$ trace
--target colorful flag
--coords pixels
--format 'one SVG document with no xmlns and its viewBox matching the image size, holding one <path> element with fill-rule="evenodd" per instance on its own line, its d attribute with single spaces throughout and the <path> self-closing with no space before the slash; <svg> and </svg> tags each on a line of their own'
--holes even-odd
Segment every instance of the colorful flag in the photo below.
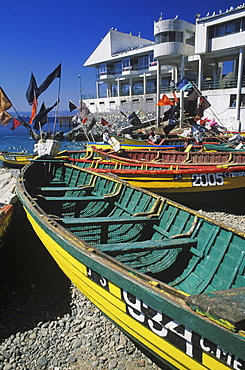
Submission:
<svg viewBox="0 0 245 370">
<path fill-rule="evenodd" d="M 158 102 L 157 105 L 159 106 L 170 105 L 174 105 L 174 102 L 168 98 L 164 93 L 162 97 Z"/>
<path fill-rule="evenodd" d="M 56 78 L 60 78 L 61 76 L 61 63 L 60 63 L 53 72 L 49 74 L 43 83 L 39 86 L 37 90 L 36 97 L 37 98 L 45 91 Z"/>
<path fill-rule="evenodd" d="M 16 129 L 18 126 L 22 125 L 22 123 L 18 120 L 15 118 L 14 117 L 13 123 L 11 129 L 12 130 Z"/>
<path fill-rule="evenodd" d="M 185 91 L 184 92 L 191 89 L 193 87 L 192 83 L 189 82 L 189 83 L 181 88 L 181 91 Z"/>
<path fill-rule="evenodd" d="M 1 112 L 0 113 L 0 124 L 3 126 L 9 125 L 8 124 L 11 120 L 14 117 L 8 113 L 9 112 L 3 111 Z"/>
<path fill-rule="evenodd" d="M 103 118 L 102 117 L 100 123 L 102 126 L 106 126 L 110 124 Z"/>
<path fill-rule="evenodd" d="M 33 124 L 32 123 L 37 111 L 37 101 L 36 97 L 34 97 L 32 106 L 32 110 L 30 119 L 29 124 Z"/>
<path fill-rule="evenodd" d="M 36 97 L 37 89 L 37 83 L 35 78 L 32 72 L 31 71 L 31 76 L 30 80 L 29 85 L 26 92 L 26 98 L 29 104 L 32 105 L 34 100 L 34 97 Z"/>
<path fill-rule="evenodd" d="M 179 102 L 175 92 L 171 93 L 173 94 L 174 103 L 178 104 L 177 103 Z"/>
<path fill-rule="evenodd" d="M 0 88 L 0 110 L 1 112 L 4 111 L 8 110 L 12 105 L 12 104 L 5 93 L 1 87 Z"/>
<path fill-rule="evenodd" d="M 70 99 L 69 102 L 69 108 L 70 112 L 76 109 L 78 109 L 78 108 Z"/>
<path fill-rule="evenodd" d="M 184 86 L 185 87 L 189 82 L 188 79 L 186 77 L 182 77 L 177 83 L 178 84 L 176 84 L 179 89 L 182 90 Z"/>
</svg>

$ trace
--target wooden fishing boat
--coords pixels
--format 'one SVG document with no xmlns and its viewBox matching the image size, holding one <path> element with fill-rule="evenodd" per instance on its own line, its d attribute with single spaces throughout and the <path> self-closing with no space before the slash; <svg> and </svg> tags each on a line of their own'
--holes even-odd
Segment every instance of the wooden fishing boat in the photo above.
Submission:
<svg viewBox="0 0 245 370">
<path fill-rule="evenodd" d="M 245 275 L 245 234 L 210 219 L 195 211 L 155 194 L 133 186 L 111 175 L 100 174 L 55 160 L 51 161 L 38 159 L 25 166 L 17 182 L 17 193 L 33 228 L 44 245 L 70 280 L 116 325 L 144 350 L 162 364 L 167 364 L 175 369 L 195 370 L 200 369 L 245 369 L 245 315 Z"/>
<path fill-rule="evenodd" d="M 12 218 L 15 210 L 15 204 L 11 204 L 5 205 L 7 204 L 0 204 L 0 249 L 2 249 L 4 245 L 6 240 L 6 236 L 11 223 Z"/>
<path fill-rule="evenodd" d="M 224 164 L 218 165 L 206 165 L 200 166 L 189 164 L 180 163 L 172 164 L 163 164 L 156 162 L 141 163 L 129 162 L 116 162 L 105 160 L 79 158 L 79 152 L 68 152 L 70 162 L 82 168 L 88 168 L 96 172 L 105 173 L 111 173 L 132 184 L 168 197 L 183 204 L 193 207 L 218 207 L 223 209 L 229 207 L 244 212 L 244 206 L 241 201 L 245 194 L 245 165 Z"/>
<path fill-rule="evenodd" d="M 245 164 L 245 151 L 219 152 L 208 152 L 202 151 L 197 152 L 189 151 L 181 152 L 177 151 L 145 150 L 121 150 L 117 152 L 110 150 L 100 150 L 96 148 L 92 148 L 100 157 L 104 159 L 109 160 L 116 162 L 145 163 L 151 162 L 155 162 L 165 164 L 189 164 L 201 166 L 203 165 L 234 164 Z"/>
<path fill-rule="evenodd" d="M 0 154 L 0 161 L 2 161 L 3 165 L 7 167 L 14 168 L 18 168 L 22 167 L 28 163 L 29 163 L 30 160 L 34 158 L 34 154 L 27 153 L 23 152 L 17 152 L 1 151 Z"/>
<path fill-rule="evenodd" d="M 237 151 L 240 149 L 236 149 L 237 145 L 233 145 L 228 142 L 228 137 L 206 137 L 202 144 L 197 144 L 194 138 L 163 138 L 158 145 L 150 141 L 139 140 L 126 138 L 114 135 L 112 135 L 107 143 L 101 142 L 89 142 L 85 145 L 88 149 L 94 147 L 102 150 L 111 149 L 113 148 L 116 152 L 122 149 L 129 150 L 172 150 L 185 151 L 186 149 L 191 147 L 193 151 L 205 150 L 206 151 Z"/>
<path fill-rule="evenodd" d="M 195 138 L 193 137 L 183 137 L 175 135 L 172 136 L 174 137 L 167 137 L 159 134 L 160 138 L 160 139 L 159 143 L 155 143 L 148 139 L 143 140 L 126 137 L 115 135 L 113 133 L 112 137 L 114 138 L 122 144 L 135 145 L 141 145 L 145 143 L 143 142 L 153 145 L 157 147 L 163 145 L 173 146 L 180 145 L 187 145 L 191 144 L 193 145 L 197 144 Z M 203 143 L 206 144 L 223 144 L 229 146 L 229 141 L 228 143 L 229 136 L 221 135 L 219 136 L 203 136 Z"/>
<path fill-rule="evenodd" d="M 16 177 L 18 173 L 16 170 L 7 170 L 2 168 L 0 171 L 0 250 L 4 246 L 8 230 L 9 229 L 18 199 L 15 191 L 16 181 Z"/>
</svg>

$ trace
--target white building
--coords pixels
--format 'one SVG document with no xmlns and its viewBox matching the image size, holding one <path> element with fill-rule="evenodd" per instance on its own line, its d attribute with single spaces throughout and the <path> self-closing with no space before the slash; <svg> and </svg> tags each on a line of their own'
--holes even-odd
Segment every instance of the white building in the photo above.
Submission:
<svg viewBox="0 0 245 370">
<path fill-rule="evenodd" d="M 160 109 L 166 109 L 155 105 L 164 92 L 170 97 L 172 97 L 170 81 L 177 82 L 183 76 L 196 83 L 198 87 L 212 105 L 204 112 L 207 117 L 218 119 L 228 130 L 240 130 L 245 131 L 245 74 L 244 59 L 245 37 L 245 3 L 235 9 L 231 8 L 217 14 L 203 16 L 196 14 L 196 25 L 177 18 L 168 20 L 159 19 L 154 25 L 154 41 L 147 40 L 140 37 L 127 34 L 111 29 L 87 60 L 83 66 L 96 67 L 96 98 L 89 98 L 85 101 L 91 112 L 109 112 L 118 111 L 131 112 L 141 108 L 145 111 L 155 111 L 159 119 L 161 113 Z M 190 106 L 185 93 L 176 90 L 183 110 L 192 113 L 196 106 Z"/>
</svg>

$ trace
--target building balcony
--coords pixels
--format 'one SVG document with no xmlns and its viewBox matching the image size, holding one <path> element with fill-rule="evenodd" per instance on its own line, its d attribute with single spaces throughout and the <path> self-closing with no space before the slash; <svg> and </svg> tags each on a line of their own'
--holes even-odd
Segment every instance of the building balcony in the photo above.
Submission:
<svg viewBox="0 0 245 370">
<path fill-rule="evenodd" d="M 126 76 L 138 74 L 138 71 L 133 69 L 132 67 L 126 67 L 124 68 L 123 68 L 122 72 L 122 76 Z"/>
<path fill-rule="evenodd" d="M 114 77 L 113 73 L 110 71 L 103 71 L 105 72 L 100 72 L 99 77 L 100 81 L 101 80 L 109 79 Z"/>
</svg>

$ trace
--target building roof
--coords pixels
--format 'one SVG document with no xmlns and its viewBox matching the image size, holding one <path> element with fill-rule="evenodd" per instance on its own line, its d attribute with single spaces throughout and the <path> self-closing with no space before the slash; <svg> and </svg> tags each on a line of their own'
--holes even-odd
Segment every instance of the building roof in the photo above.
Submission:
<svg viewBox="0 0 245 370">
<path fill-rule="evenodd" d="M 110 29 L 106 36 L 105 36 L 97 47 L 83 65 L 86 66 L 94 67 L 98 64 L 105 62 L 112 59 L 113 57 L 116 59 L 120 53 L 120 57 L 121 59 L 124 52 L 126 57 L 131 52 L 135 55 L 136 50 L 147 46 L 151 46 L 155 44 L 154 41 L 149 40 L 142 38 L 139 36 L 135 36 L 121 32 L 116 30 Z"/>
</svg>

